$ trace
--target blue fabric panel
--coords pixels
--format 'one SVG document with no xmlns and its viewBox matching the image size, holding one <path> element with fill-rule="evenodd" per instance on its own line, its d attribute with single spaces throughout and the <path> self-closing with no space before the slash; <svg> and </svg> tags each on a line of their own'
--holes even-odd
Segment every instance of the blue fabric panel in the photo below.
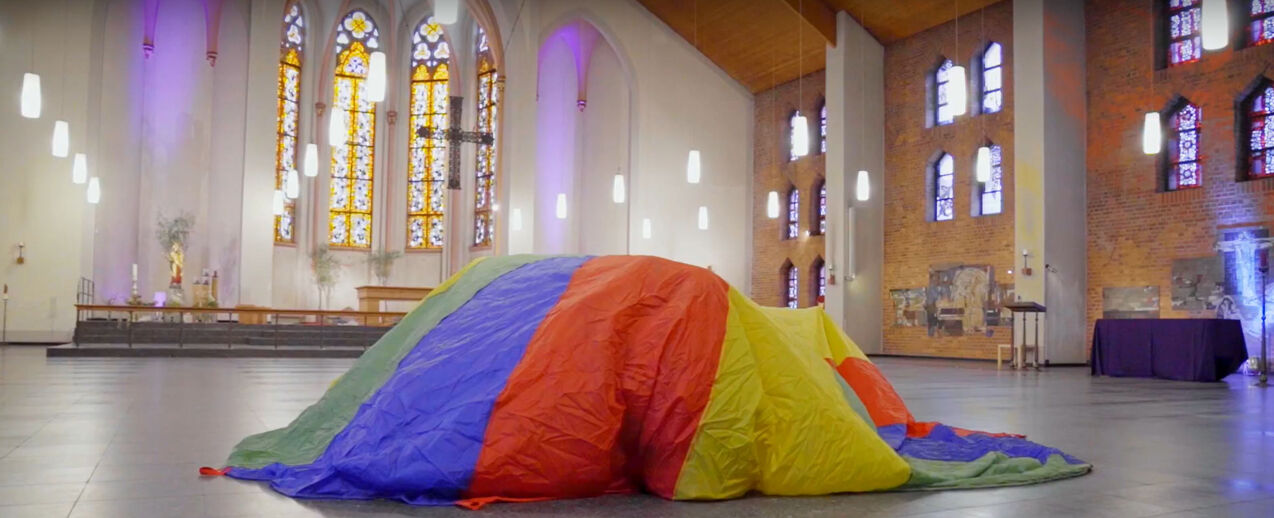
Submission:
<svg viewBox="0 0 1274 518">
<path fill-rule="evenodd" d="M 443 320 L 403 358 L 394 374 L 358 411 L 349 424 L 312 464 L 296 466 L 273 464 L 258 470 L 232 469 L 228 474 L 239 479 L 268 480 L 274 489 L 288 496 L 310 498 L 368 499 L 385 498 L 420 505 L 448 505 L 459 499 L 469 484 L 481 450 L 489 416 L 512 371 L 522 359 L 526 347 L 542 320 L 564 293 L 574 273 L 588 257 L 554 257 L 525 265 L 504 275 L 476 293 L 472 299 Z"/>
<path fill-rule="evenodd" d="M 877 427 L 878 435 L 893 449 L 898 450 L 901 446 L 906 438 L 907 432 L 907 424 L 903 423 L 896 424 Z"/>
<path fill-rule="evenodd" d="M 962 437 L 956 434 L 954 430 L 944 425 L 939 425 L 925 438 L 906 438 L 897 452 L 901 455 L 919 459 L 946 461 L 972 462 L 991 452 L 1001 452 L 1010 457 L 1028 457 L 1036 459 L 1042 464 L 1047 463 L 1048 457 L 1053 454 L 1061 455 L 1069 464 L 1083 464 L 1083 462 L 1056 449 L 1038 444 L 1019 437 L 999 437 L 985 434 L 975 433 Z"/>
</svg>

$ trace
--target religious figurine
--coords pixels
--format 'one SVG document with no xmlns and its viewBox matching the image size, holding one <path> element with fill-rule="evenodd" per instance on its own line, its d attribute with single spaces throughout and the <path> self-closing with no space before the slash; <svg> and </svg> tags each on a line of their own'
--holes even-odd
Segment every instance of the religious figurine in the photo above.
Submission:
<svg viewBox="0 0 1274 518">
<path fill-rule="evenodd" d="M 171 276 L 170 285 L 176 285 L 180 286 L 182 282 L 182 270 L 184 262 L 184 253 L 179 242 L 173 242 L 168 253 L 168 259 L 170 267 Z"/>
<path fill-rule="evenodd" d="M 157 222 L 156 237 L 162 249 L 166 250 L 167 259 L 169 263 L 171 276 L 165 306 L 184 306 L 184 297 L 182 285 L 182 274 L 184 263 L 184 245 L 194 224 L 194 217 L 184 213 L 176 217 L 169 219 L 160 214 Z"/>
</svg>

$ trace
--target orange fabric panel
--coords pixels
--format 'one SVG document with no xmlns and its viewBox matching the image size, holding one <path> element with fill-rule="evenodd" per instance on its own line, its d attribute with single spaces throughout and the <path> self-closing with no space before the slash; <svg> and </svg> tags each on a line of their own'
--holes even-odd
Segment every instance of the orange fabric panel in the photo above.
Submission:
<svg viewBox="0 0 1274 518">
<path fill-rule="evenodd" d="M 558 304 L 546 316 L 496 402 L 468 494 L 509 498 L 550 495 L 556 498 L 578 497 L 641 489 L 670 499 L 710 394 L 718 365 L 728 311 L 727 284 L 709 271 L 651 257 L 620 257 L 597 257 L 579 267 Z"/>
<path fill-rule="evenodd" d="M 899 396 L 875 365 L 866 360 L 850 357 L 835 368 L 859 397 L 877 427 L 899 424 L 913 423 L 914 419 Z"/>
</svg>

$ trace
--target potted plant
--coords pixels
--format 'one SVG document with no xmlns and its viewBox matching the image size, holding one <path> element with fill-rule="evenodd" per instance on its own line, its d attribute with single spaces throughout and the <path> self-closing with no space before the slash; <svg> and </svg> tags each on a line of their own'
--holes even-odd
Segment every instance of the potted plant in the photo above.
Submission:
<svg viewBox="0 0 1274 518">
<path fill-rule="evenodd" d="M 336 282 L 339 275 L 341 264 L 334 254 L 325 243 L 314 247 L 310 253 L 311 267 L 319 294 L 319 309 L 325 309 L 326 302 L 330 302 L 330 293 Z"/>
<path fill-rule="evenodd" d="M 367 263 L 381 286 L 387 286 L 391 275 L 394 262 L 402 256 L 402 251 L 397 251 L 381 250 L 368 253 Z"/>
</svg>

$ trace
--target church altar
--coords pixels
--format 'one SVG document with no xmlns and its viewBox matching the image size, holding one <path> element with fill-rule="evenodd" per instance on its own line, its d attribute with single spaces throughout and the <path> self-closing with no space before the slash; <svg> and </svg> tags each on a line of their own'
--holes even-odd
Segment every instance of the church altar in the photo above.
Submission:
<svg viewBox="0 0 1274 518">
<path fill-rule="evenodd" d="M 380 286 L 362 286 L 356 288 L 359 301 L 359 310 L 363 312 L 379 312 L 383 301 L 420 301 L 435 288 L 423 287 L 402 287 Z"/>
</svg>

